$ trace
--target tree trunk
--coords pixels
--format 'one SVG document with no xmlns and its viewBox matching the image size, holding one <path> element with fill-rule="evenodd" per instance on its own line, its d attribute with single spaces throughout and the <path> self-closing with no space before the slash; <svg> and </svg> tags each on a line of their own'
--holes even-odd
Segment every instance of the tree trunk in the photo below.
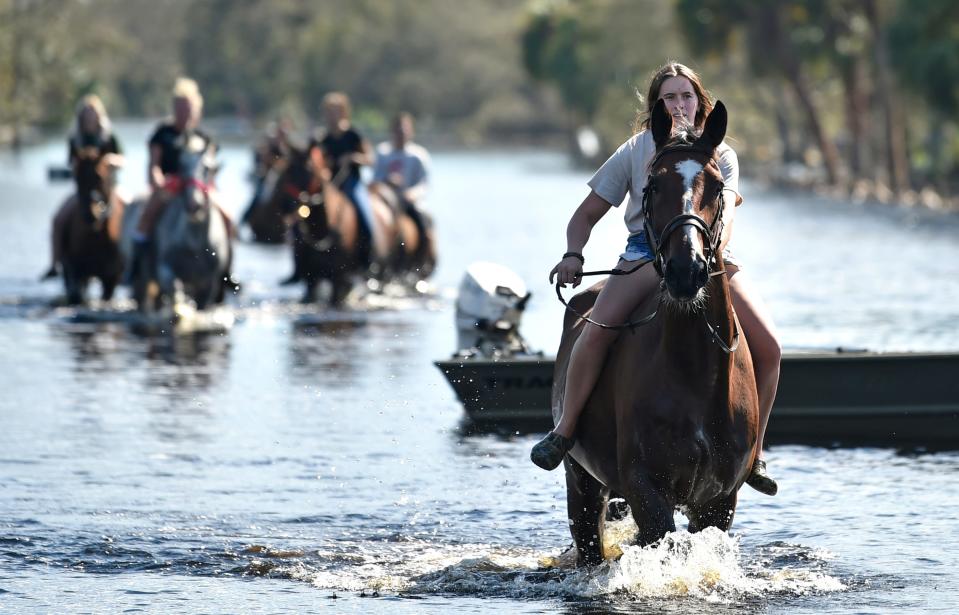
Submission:
<svg viewBox="0 0 959 615">
<path fill-rule="evenodd" d="M 838 150 L 828 137 L 820 120 L 820 115 L 796 50 L 792 44 L 782 25 L 781 7 L 774 4 L 757 4 L 750 8 L 750 23 L 753 28 L 758 28 L 755 39 L 764 42 L 763 48 L 768 48 L 778 67 L 794 91 L 809 128 L 822 155 L 828 185 L 835 186 L 839 185 L 841 169 Z"/>
<path fill-rule="evenodd" d="M 846 113 L 846 120 L 850 138 L 848 161 L 851 178 L 855 181 L 864 177 L 865 170 L 869 168 L 868 151 L 866 140 L 866 122 L 868 115 L 868 96 L 865 86 L 864 63 L 861 57 L 855 56 L 850 63 L 842 67 L 841 73 L 847 102 L 845 107 Z"/>
<path fill-rule="evenodd" d="M 909 188 L 909 166 L 906 150 L 905 126 L 894 79 L 890 66 L 888 46 L 882 25 L 876 0 L 863 0 L 864 12 L 868 19 L 873 37 L 874 60 L 877 80 L 877 95 L 883 114 L 885 139 L 884 148 L 885 165 L 891 189 L 897 194 Z"/>
</svg>

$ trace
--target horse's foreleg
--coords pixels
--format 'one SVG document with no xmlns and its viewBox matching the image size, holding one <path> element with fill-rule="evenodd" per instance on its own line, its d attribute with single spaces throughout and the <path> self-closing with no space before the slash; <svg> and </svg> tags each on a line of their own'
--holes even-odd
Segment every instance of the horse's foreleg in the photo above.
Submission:
<svg viewBox="0 0 959 615">
<path fill-rule="evenodd" d="M 630 479 L 628 488 L 623 495 L 628 504 L 638 529 L 636 540 L 640 547 L 655 543 L 668 533 L 676 530 L 673 515 L 674 506 L 667 500 L 646 476 Z"/>
<path fill-rule="evenodd" d="M 716 527 L 724 531 L 728 531 L 732 524 L 738 497 L 738 492 L 734 491 L 731 495 L 716 499 L 704 506 L 687 511 L 689 521 L 688 528 L 689 532 L 698 532 L 708 527 Z"/>
<path fill-rule="evenodd" d="M 101 301 L 107 302 L 112 299 L 118 280 L 118 276 L 112 275 L 108 275 L 100 278 L 102 292 L 101 293 Z"/>
<path fill-rule="evenodd" d="M 604 560 L 602 540 L 605 512 L 608 496 L 608 490 L 570 457 L 565 457 L 565 469 L 567 488 L 567 500 L 570 530 L 578 552 L 577 566 L 590 566 L 599 564 Z"/>
<path fill-rule="evenodd" d="M 73 306 L 81 305 L 84 300 L 84 295 L 85 285 L 79 274 L 77 273 L 76 268 L 71 262 L 67 261 L 62 263 L 62 268 L 66 298 L 67 304 Z"/>
</svg>

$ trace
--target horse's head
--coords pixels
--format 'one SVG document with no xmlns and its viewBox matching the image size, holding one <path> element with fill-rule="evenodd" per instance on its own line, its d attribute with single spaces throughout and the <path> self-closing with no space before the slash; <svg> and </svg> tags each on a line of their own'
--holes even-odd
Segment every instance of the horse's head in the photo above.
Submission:
<svg viewBox="0 0 959 615">
<path fill-rule="evenodd" d="M 657 151 L 649 169 L 649 181 L 643 192 L 646 235 L 655 255 L 655 267 L 664 281 L 667 299 L 688 306 L 697 305 L 702 299 L 711 274 L 722 269 L 722 259 L 718 249 L 722 231 L 723 179 L 714 154 L 726 133 L 727 113 L 723 104 L 719 101 L 706 120 L 701 134 L 697 134 L 690 128 L 680 128 L 674 132 L 671 118 L 661 99 L 654 108 L 651 118 L 651 128 Z"/>
<path fill-rule="evenodd" d="M 196 135 L 192 135 L 187 141 L 186 147 L 180 152 L 179 169 L 177 176 L 169 182 L 168 188 L 183 195 L 186 211 L 192 216 L 200 216 L 209 209 L 211 192 L 216 173 L 219 169 L 216 157 L 216 146 Z"/>
<path fill-rule="evenodd" d="M 278 182 L 283 200 L 282 212 L 295 214 L 299 220 L 315 223 L 322 213 L 325 222 L 325 214 L 322 209 L 324 197 L 322 187 L 327 173 L 321 149 L 316 145 L 302 146 L 290 144 L 288 151 L 287 164 Z"/>
<path fill-rule="evenodd" d="M 88 147 L 80 150 L 76 155 L 74 170 L 77 194 L 77 198 L 81 206 L 81 211 L 88 222 L 94 223 L 105 219 L 109 216 L 112 188 L 112 178 L 113 168 L 110 162 L 110 155 L 95 147 Z"/>
</svg>

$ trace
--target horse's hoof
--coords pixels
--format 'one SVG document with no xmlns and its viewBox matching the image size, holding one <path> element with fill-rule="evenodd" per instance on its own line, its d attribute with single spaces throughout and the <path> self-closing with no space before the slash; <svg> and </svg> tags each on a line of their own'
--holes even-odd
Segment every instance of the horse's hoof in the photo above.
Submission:
<svg viewBox="0 0 959 615">
<path fill-rule="evenodd" d="M 288 286 L 296 284 L 303 280 L 302 276 L 296 273 L 293 273 L 288 277 L 280 281 L 279 284 L 281 286 Z"/>
<path fill-rule="evenodd" d="M 760 459 L 755 462 L 751 471 L 746 480 L 746 484 L 763 494 L 773 496 L 778 492 L 778 484 L 767 474 L 765 461 Z"/>
<path fill-rule="evenodd" d="M 561 463 L 566 454 L 574 446 L 574 440 L 565 437 L 554 432 L 550 432 L 547 436 L 533 447 L 530 454 L 531 461 L 539 467 L 545 470 L 553 470 Z"/>
</svg>

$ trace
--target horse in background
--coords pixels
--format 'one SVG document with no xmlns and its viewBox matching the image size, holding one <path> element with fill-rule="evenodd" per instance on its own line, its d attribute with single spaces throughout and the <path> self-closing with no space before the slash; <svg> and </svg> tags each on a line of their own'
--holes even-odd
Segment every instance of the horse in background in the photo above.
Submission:
<svg viewBox="0 0 959 615">
<path fill-rule="evenodd" d="M 223 300 L 225 293 L 225 283 L 233 255 L 231 232 L 216 202 L 218 198 L 213 182 L 217 169 L 215 146 L 211 144 L 204 149 L 186 149 L 180 154 L 180 171 L 168 180 L 165 190 L 174 194 L 173 199 L 166 205 L 154 232 L 155 281 L 146 271 L 134 272 L 134 296 L 142 312 L 157 309 L 165 303 L 173 303 L 179 290 L 193 300 L 200 311 Z M 124 226 L 124 249 L 132 252 L 132 238 L 143 206 L 139 201 Z"/>
<path fill-rule="evenodd" d="M 93 146 L 79 151 L 75 164 L 76 193 L 72 198 L 73 202 L 64 230 L 54 239 L 60 243 L 61 264 L 67 302 L 71 305 L 78 305 L 84 302 L 87 285 L 92 278 L 97 278 L 101 285 L 101 297 L 105 302 L 111 299 L 123 273 L 123 261 L 119 244 L 124 215 L 124 204 L 114 189 L 114 168 L 109 162 L 110 155 Z"/>
<path fill-rule="evenodd" d="M 316 301 L 319 284 L 325 281 L 331 284 L 330 304 L 339 305 L 351 290 L 354 278 L 372 279 L 379 282 L 398 281 L 410 283 L 423 279 L 435 268 L 435 244 L 432 238 L 431 224 L 417 221 L 402 212 L 397 198 L 390 198 L 390 191 L 372 189 L 370 195 L 375 231 L 372 243 L 369 268 L 365 267 L 360 222 L 354 206 L 333 180 L 319 146 L 306 147 L 291 147 L 287 166 L 277 183 L 277 190 L 293 232 L 294 269 L 307 286 L 303 298 L 305 302 Z M 421 223 L 431 230 L 426 236 L 419 233 Z"/>
<path fill-rule="evenodd" d="M 283 209 L 283 203 L 286 197 L 282 191 L 278 190 L 280 178 L 284 173 L 289 162 L 289 154 L 285 152 L 282 157 L 271 160 L 269 165 L 263 171 L 263 176 L 255 178 L 257 183 L 254 197 L 241 222 L 247 224 L 251 230 L 254 241 L 261 243 L 274 244 L 281 244 L 287 239 L 288 225 Z"/>
<path fill-rule="evenodd" d="M 394 215 L 395 224 L 397 228 L 396 235 L 399 245 L 385 264 L 388 277 L 396 277 L 404 280 L 406 284 L 412 287 L 419 281 L 428 278 L 435 270 L 437 263 L 436 241 L 433 221 L 429 213 L 404 197 L 402 190 L 388 182 L 375 182 L 370 187 L 370 191 L 388 204 Z"/>
<path fill-rule="evenodd" d="M 635 309 L 631 321 L 658 309 L 658 315 L 646 325 L 620 336 L 612 346 L 597 383 L 579 420 L 575 445 L 565 459 L 569 521 L 580 565 L 593 565 L 603 560 L 601 535 L 610 492 L 624 497 L 639 529 L 637 543 L 647 546 L 675 529 L 673 510 L 682 509 L 693 533 L 710 525 L 728 531 L 737 505 L 737 495 L 757 456 L 758 398 L 749 347 L 739 333 L 719 244 L 722 231 L 723 181 L 713 153 L 726 134 L 726 109 L 719 101 L 707 119 L 701 137 L 685 133 L 671 137 L 672 121 L 661 100 L 653 110 L 651 129 L 657 149 L 644 195 L 647 236 L 656 254 L 654 265 L 663 281 L 660 292 Z M 572 299 L 556 361 L 552 407 L 555 421 L 561 416 L 566 376 L 572 345 L 584 329 L 585 319 L 573 313 L 588 315 L 603 282 Z M 691 169 L 699 169 L 695 176 L 685 180 Z"/>
<path fill-rule="evenodd" d="M 335 306 L 341 304 L 352 288 L 352 278 L 363 273 L 358 214 L 347 196 L 333 185 L 322 155 L 318 147 L 293 145 L 290 149 L 287 164 L 277 183 L 274 200 L 278 203 L 291 229 L 294 265 L 296 274 L 305 284 L 303 302 L 317 301 L 319 286 L 324 282 L 330 285 L 329 303 Z"/>
</svg>

